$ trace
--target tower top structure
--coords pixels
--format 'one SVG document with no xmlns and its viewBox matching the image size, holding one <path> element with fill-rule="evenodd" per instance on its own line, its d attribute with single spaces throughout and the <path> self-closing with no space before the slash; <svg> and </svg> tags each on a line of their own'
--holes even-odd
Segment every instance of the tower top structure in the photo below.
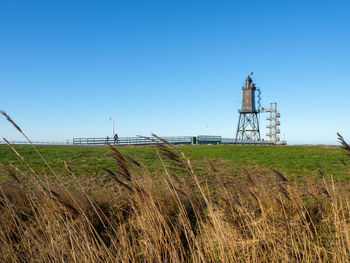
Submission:
<svg viewBox="0 0 350 263">
<path fill-rule="evenodd" d="M 249 74 L 245 81 L 245 86 L 242 87 L 243 94 L 242 103 L 242 107 L 240 111 L 239 109 L 239 113 L 256 113 L 257 111 L 255 105 L 255 92 L 256 88 Z"/>
<path fill-rule="evenodd" d="M 245 81 L 247 90 L 249 88 L 253 88 L 254 84 L 252 81 L 251 77 L 250 76 L 249 74 Z"/>
</svg>

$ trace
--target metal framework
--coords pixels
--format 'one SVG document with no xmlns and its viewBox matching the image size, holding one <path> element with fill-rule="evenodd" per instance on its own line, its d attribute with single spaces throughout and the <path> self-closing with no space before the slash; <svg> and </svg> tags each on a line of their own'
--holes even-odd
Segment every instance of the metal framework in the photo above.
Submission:
<svg viewBox="0 0 350 263">
<path fill-rule="evenodd" d="M 240 112 L 239 119 L 236 136 L 236 142 L 243 140 L 248 141 L 261 141 L 260 132 L 258 114 L 258 112 L 250 113 L 248 113 Z"/>
<path fill-rule="evenodd" d="M 270 122 L 269 123 L 266 127 L 268 130 L 266 136 L 270 137 L 271 141 L 275 144 L 281 144 L 280 137 L 277 135 L 280 134 L 280 131 L 278 127 L 280 124 L 280 120 L 279 122 L 280 115 L 278 111 L 277 110 L 277 103 L 273 102 L 275 103 L 270 103 L 270 109 L 269 109 L 265 111 L 270 113 L 270 115 L 265 119 Z"/>
</svg>

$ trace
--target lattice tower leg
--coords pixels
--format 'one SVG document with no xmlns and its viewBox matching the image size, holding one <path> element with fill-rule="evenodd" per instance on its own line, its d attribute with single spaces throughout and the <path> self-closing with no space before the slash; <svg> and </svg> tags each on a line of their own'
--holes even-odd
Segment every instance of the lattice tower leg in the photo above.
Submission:
<svg viewBox="0 0 350 263">
<path fill-rule="evenodd" d="M 236 135 L 236 143 L 247 141 L 248 142 L 259 141 L 261 140 L 259 122 L 258 113 L 240 113 L 238 125 Z"/>
</svg>

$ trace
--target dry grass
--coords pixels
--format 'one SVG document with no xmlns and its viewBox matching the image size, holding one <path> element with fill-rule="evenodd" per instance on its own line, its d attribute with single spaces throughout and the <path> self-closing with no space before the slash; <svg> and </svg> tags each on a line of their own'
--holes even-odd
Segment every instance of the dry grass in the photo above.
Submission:
<svg viewBox="0 0 350 263">
<path fill-rule="evenodd" d="M 275 178 L 268 178 L 254 171 L 242 170 L 239 184 L 234 184 L 226 177 L 208 159 L 208 167 L 213 175 L 211 185 L 194 173 L 191 163 L 183 153 L 169 144 L 158 145 L 157 152 L 164 168 L 159 180 L 151 176 L 141 163 L 123 155 L 115 148 L 110 146 L 116 161 L 115 171 L 105 169 L 107 181 L 103 189 L 95 188 L 92 181 L 86 184 L 77 179 L 67 163 L 65 167 L 75 183 L 67 186 L 54 171 L 52 177 L 40 178 L 33 169 L 22 171 L 10 166 L 2 167 L 1 172 L 13 178 L 13 183 L 0 186 L 0 222 L 1 226 L 0 239 L 0 254 L 3 262 L 296 262 L 348 262 L 350 253 L 350 213 L 349 201 L 338 192 L 334 184 L 311 184 L 299 185 L 289 181 L 288 177 L 274 170 Z M 345 150 L 349 150 L 343 138 Z M 215 189 L 210 188 L 213 183 Z"/>
</svg>

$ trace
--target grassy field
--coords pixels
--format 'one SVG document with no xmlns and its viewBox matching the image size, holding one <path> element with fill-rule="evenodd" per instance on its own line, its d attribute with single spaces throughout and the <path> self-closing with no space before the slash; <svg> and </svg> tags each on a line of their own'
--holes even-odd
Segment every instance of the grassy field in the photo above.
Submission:
<svg viewBox="0 0 350 263">
<path fill-rule="evenodd" d="M 0 150 L 0 226 L 0 262 L 205 262 L 350 262 L 350 203 L 348 197 L 348 186 L 350 158 L 346 154 L 350 152 L 350 147 L 344 145 L 347 151 L 339 147 L 321 146 L 239 146 L 219 145 L 179 146 L 174 148 L 167 146 L 130 147 L 36 146 L 53 170 L 52 172 L 31 146 L 13 145 L 20 158 L 7 146 L 1 145 Z"/>
<path fill-rule="evenodd" d="M 204 170 L 200 168 L 207 165 L 206 158 L 218 165 L 225 166 L 234 170 L 241 167 L 252 168 L 260 168 L 275 169 L 288 175 L 291 179 L 300 181 L 305 176 L 312 178 L 318 179 L 321 169 L 327 174 L 334 175 L 336 181 L 346 181 L 350 179 L 349 169 L 344 164 L 350 165 L 350 160 L 342 148 L 333 146 L 278 146 L 226 145 L 202 145 L 194 146 L 178 146 L 177 148 L 185 153 L 187 157 L 194 162 L 195 166 L 199 172 Z M 91 176 L 100 175 L 102 168 L 114 169 L 115 165 L 112 153 L 106 146 L 36 146 L 55 171 L 64 172 L 65 168 L 63 162 L 64 160 L 72 168 L 77 175 L 84 175 Z M 162 167 L 158 157 L 154 146 L 133 147 L 131 146 L 121 146 L 116 148 L 124 154 L 140 161 L 153 173 L 157 173 Z M 28 162 L 35 169 L 40 173 L 47 172 L 47 168 L 43 167 L 43 162 L 29 145 L 14 145 L 17 150 Z M 0 163 L 5 164 L 11 163 L 17 166 L 24 167 L 17 155 L 7 145 L 0 145 Z"/>
</svg>

